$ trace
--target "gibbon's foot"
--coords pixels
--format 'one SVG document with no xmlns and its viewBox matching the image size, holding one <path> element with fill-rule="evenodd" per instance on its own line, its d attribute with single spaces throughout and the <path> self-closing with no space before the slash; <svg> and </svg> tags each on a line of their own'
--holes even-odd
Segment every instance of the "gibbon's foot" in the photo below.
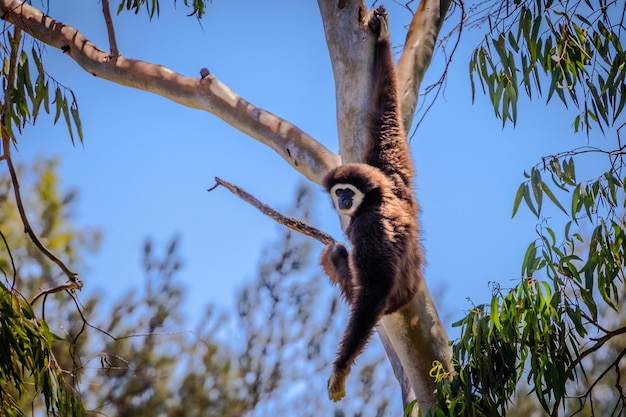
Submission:
<svg viewBox="0 0 626 417">
<path fill-rule="evenodd" d="M 388 24 L 388 16 L 385 7 L 381 5 L 372 12 L 368 25 L 371 31 L 378 36 L 379 39 L 384 39 L 389 37 Z"/>
<path fill-rule="evenodd" d="M 340 400 L 346 395 L 345 386 L 346 377 L 346 373 L 340 371 L 333 367 L 333 371 L 328 381 L 327 388 L 328 386 L 328 395 L 330 400 L 336 402 Z"/>
</svg>

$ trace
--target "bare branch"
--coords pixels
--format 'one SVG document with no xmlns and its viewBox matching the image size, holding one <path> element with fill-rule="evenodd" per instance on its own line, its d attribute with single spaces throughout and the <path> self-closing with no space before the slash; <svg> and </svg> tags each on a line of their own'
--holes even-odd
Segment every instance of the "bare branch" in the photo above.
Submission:
<svg viewBox="0 0 626 417">
<path fill-rule="evenodd" d="M 32 228 L 27 217 L 21 197 L 19 184 L 16 171 L 12 162 L 10 151 L 10 147 L 11 139 L 3 126 L 2 130 L 3 154 L 4 159 L 7 162 L 12 183 L 17 206 L 25 231 L 39 250 L 62 270 L 72 285 L 73 289 L 82 289 L 83 283 L 75 272 L 71 271 L 64 263 L 42 244 L 38 237 Z M 53 289 L 47 291 L 56 292 Z M 65 289 L 61 287 L 59 291 Z M 69 284 L 63 284 L 62 287 Z"/>
<path fill-rule="evenodd" d="M 577 357 L 568 368 L 568 372 L 574 370 L 582 361 L 586 357 L 596 351 L 600 349 L 603 345 L 614 337 L 621 335 L 626 333 L 626 326 L 612 331 L 606 331 L 605 335 L 599 338 L 591 338 L 596 342 L 594 345 L 580 353 Z"/>
<path fill-rule="evenodd" d="M 202 78 L 194 78 L 186 77 L 164 66 L 119 56 L 115 59 L 92 43 L 78 30 L 43 14 L 40 10 L 18 0 L 0 0 L 0 11 L 2 18 L 20 28 L 35 38 L 51 46 L 61 49 L 85 70 L 95 76 L 123 85 L 154 93 L 186 106 L 206 111 L 214 114 L 234 127 L 272 148 L 291 165 L 309 179 L 319 184 L 325 173 L 339 164 L 339 157 L 293 124 L 247 102 L 218 80 L 215 76 L 210 74 Z"/>
<path fill-rule="evenodd" d="M 240 187 L 216 177 L 215 176 L 216 184 L 207 191 L 211 191 L 221 185 L 243 200 L 254 206 L 264 214 L 275 220 L 277 222 L 291 229 L 316 239 L 326 245 L 337 242 L 331 236 L 310 225 L 295 218 L 283 215 L 274 209 L 260 201 Z"/>
<path fill-rule="evenodd" d="M 422 0 L 417 9 L 409 26 L 402 55 L 398 61 L 396 70 L 400 94 L 405 131 L 409 132 L 415 112 L 420 87 L 433 56 L 437 38 L 450 4 L 452 0 Z"/>
<path fill-rule="evenodd" d="M 12 279 L 10 291 L 14 291 L 17 279 L 17 271 L 13 256 L 9 245 L 5 236 L 0 229 L 0 236 L 4 244 L 8 255 L 10 260 L 11 266 L 13 271 L 12 275 Z M 4 275 L 8 284 L 8 277 L 5 271 L 1 267 L 0 270 Z"/>
<path fill-rule="evenodd" d="M 614 361 L 610 363 L 606 369 L 597 376 L 593 382 L 589 387 L 586 392 L 578 397 L 579 398 L 589 397 L 591 399 L 592 392 L 596 386 L 606 375 L 612 368 L 615 368 L 616 376 L 617 379 L 616 386 L 621 394 L 621 401 L 624 402 L 625 400 L 623 393 L 621 392 L 621 388 L 619 384 L 619 381 L 621 373 L 620 367 L 620 363 L 622 359 L 626 354 L 626 348 L 624 348 L 617 356 Z M 559 402 L 554 405 L 552 415 L 558 415 Z M 618 405 L 620 400 L 618 398 Z"/>
<path fill-rule="evenodd" d="M 117 45 L 115 33 L 108 0 L 102 0 L 102 7 L 108 34 L 110 46 L 110 54 L 113 59 L 119 56 L 119 50 Z"/>
<path fill-rule="evenodd" d="M 69 281 L 56 287 L 49 289 L 40 291 L 39 293 L 34 296 L 30 303 L 32 306 L 40 297 L 62 291 L 80 290 L 82 287 L 82 281 L 78 280 L 76 281 Z"/>
</svg>

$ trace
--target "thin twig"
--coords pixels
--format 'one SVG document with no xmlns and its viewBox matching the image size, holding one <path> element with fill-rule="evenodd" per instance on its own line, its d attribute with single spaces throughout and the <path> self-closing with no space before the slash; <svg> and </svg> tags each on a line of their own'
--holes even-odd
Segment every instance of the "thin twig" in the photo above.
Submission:
<svg viewBox="0 0 626 417">
<path fill-rule="evenodd" d="M 328 245 L 337 242 L 331 236 L 310 225 L 292 217 L 286 216 L 280 213 L 257 199 L 241 188 L 235 185 L 225 181 L 215 176 L 216 184 L 207 191 L 211 191 L 221 185 L 243 200 L 254 206 L 263 213 L 273 219 L 277 222 L 291 229 L 316 239 L 322 243 Z"/>
<path fill-rule="evenodd" d="M 57 257 L 48 249 L 43 245 L 33 230 L 26 215 L 25 211 L 19 190 L 19 183 L 17 177 L 16 171 L 13 165 L 9 150 L 10 140 L 4 128 L 2 132 L 4 148 L 4 156 L 9 168 L 9 171 L 13 186 L 17 207 L 26 232 L 29 236 L 37 248 L 47 257 L 53 262 L 67 275 L 69 282 L 57 287 L 61 290 L 66 289 L 67 285 L 72 283 L 74 289 L 81 289 L 83 285 L 82 281 L 79 279 L 78 274 L 72 271 Z"/>
<path fill-rule="evenodd" d="M 619 364 L 622 359 L 626 354 L 626 349 L 623 349 L 618 355 L 615 359 L 595 380 L 590 386 L 586 392 L 577 398 L 583 398 L 587 397 L 591 400 L 593 400 L 591 394 L 593 390 L 596 386 L 612 368 L 616 368 L 617 377 L 619 382 L 619 377 L 620 373 Z M 556 409 L 557 404 L 553 410 L 553 414 L 555 415 Z"/>
<path fill-rule="evenodd" d="M 82 287 L 82 281 L 69 281 L 56 287 L 40 291 L 38 294 L 36 294 L 30 302 L 31 305 L 35 303 L 41 296 L 47 296 L 47 295 L 66 290 L 69 291 L 78 289 L 79 291 Z"/>
<path fill-rule="evenodd" d="M 26 214 L 21 197 L 19 183 L 16 171 L 14 167 L 10 153 L 10 148 L 11 140 L 6 130 L 2 127 L 3 158 L 7 163 L 14 191 L 16 203 L 24 229 L 35 245 L 40 251 L 60 268 L 66 275 L 69 281 L 55 288 L 44 290 L 37 294 L 31 302 L 32 305 L 40 296 L 64 290 L 82 289 L 83 283 L 75 272 L 71 271 L 64 263 L 42 244 L 38 237 L 32 228 Z"/>
<path fill-rule="evenodd" d="M 433 84 L 425 88 L 423 95 L 425 99 L 434 89 L 435 91 L 434 96 L 423 112 L 421 111 L 427 103 L 421 103 L 419 110 L 421 113 L 419 120 L 415 124 L 413 131 L 410 135 L 409 141 L 411 141 L 415 135 L 418 129 L 443 91 L 444 95 L 447 84 L 447 80 L 448 72 L 452 64 L 453 57 L 454 57 L 461 40 L 461 36 L 464 28 L 464 24 L 466 16 L 465 4 L 462 0 L 458 1 L 458 6 L 461 10 L 461 20 L 448 34 L 441 39 L 438 43 L 444 55 L 445 65 L 444 69 L 439 79 Z M 456 40 L 449 56 L 446 54 L 446 47 L 449 40 L 452 36 L 454 32 L 457 32 Z"/>
<path fill-rule="evenodd" d="M 599 338 L 592 338 L 596 343 L 592 346 L 579 354 L 569 367 L 567 371 L 573 371 L 575 367 L 579 365 L 585 357 L 596 351 L 602 347 L 605 343 L 614 337 L 621 335 L 626 333 L 626 326 L 614 330 L 608 332 L 607 331 L 605 335 Z"/>
<path fill-rule="evenodd" d="M 5 235 L 0 230 L 0 235 L 3 241 L 10 259 L 11 264 L 13 271 L 13 277 L 11 285 L 10 291 L 13 292 L 15 288 L 17 277 L 17 271 L 11 251 Z M 2 271 L 5 275 L 6 278 L 6 272 Z"/>
<path fill-rule="evenodd" d="M 109 0 L 102 0 L 102 8 L 108 34 L 110 47 L 110 55 L 113 59 L 119 56 L 119 50 L 117 45 L 115 33 L 112 18 L 110 13 Z"/>
</svg>

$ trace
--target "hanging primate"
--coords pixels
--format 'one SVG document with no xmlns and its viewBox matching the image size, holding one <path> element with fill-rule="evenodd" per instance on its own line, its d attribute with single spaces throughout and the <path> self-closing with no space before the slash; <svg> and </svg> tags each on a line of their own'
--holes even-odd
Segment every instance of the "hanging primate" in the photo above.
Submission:
<svg viewBox="0 0 626 417">
<path fill-rule="evenodd" d="M 331 244 L 322 251 L 320 263 L 333 282 L 338 284 L 351 309 L 349 318 L 328 383 L 329 398 L 336 402 L 345 396 L 345 381 L 356 358 L 362 351 L 381 316 L 397 311 L 413 299 L 422 275 L 423 253 L 418 238 L 417 212 L 418 206 L 413 194 L 412 183 L 414 171 L 406 136 L 401 119 L 400 105 L 388 31 L 386 10 L 381 5 L 371 15 L 367 26 L 377 36 L 373 67 L 373 92 L 367 122 L 367 139 L 364 163 L 352 163 L 341 166 L 329 172 L 324 179 L 324 185 L 338 213 L 350 217 L 346 232 L 351 248 L 349 253 L 342 244 Z"/>
</svg>

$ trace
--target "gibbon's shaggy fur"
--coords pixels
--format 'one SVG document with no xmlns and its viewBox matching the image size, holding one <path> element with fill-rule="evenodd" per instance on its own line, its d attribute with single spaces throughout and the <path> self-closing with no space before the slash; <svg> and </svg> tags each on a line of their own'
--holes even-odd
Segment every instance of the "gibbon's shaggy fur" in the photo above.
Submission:
<svg viewBox="0 0 626 417">
<path fill-rule="evenodd" d="M 324 179 L 324 186 L 329 193 L 338 212 L 351 218 L 345 232 L 351 246 L 350 252 L 341 244 L 331 244 L 322 251 L 320 263 L 333 282 L 338 284 L 351 309 L 350 315 L 328 383 L 329 398 L 336 402 L 345 396 L 345 381 L 356 358 L 362 351 L 381 316 L 394 312 L 406 305 L 416 294 L 418 282 L 422 277 L 423 251 L 418 239 L 417 203 L 414 197 L 412 184 L 414 170 L 401 118 L 399 99 L 388 31 L 386 10 L 381 5 L 372 14 L 368 23 L 369 29 L 377 36 L 373 69 L 374 88 L 367 123 L 368 138 L 364 163 L 354 163 L 341 166 L 329 172 Z"/>
</svg>

